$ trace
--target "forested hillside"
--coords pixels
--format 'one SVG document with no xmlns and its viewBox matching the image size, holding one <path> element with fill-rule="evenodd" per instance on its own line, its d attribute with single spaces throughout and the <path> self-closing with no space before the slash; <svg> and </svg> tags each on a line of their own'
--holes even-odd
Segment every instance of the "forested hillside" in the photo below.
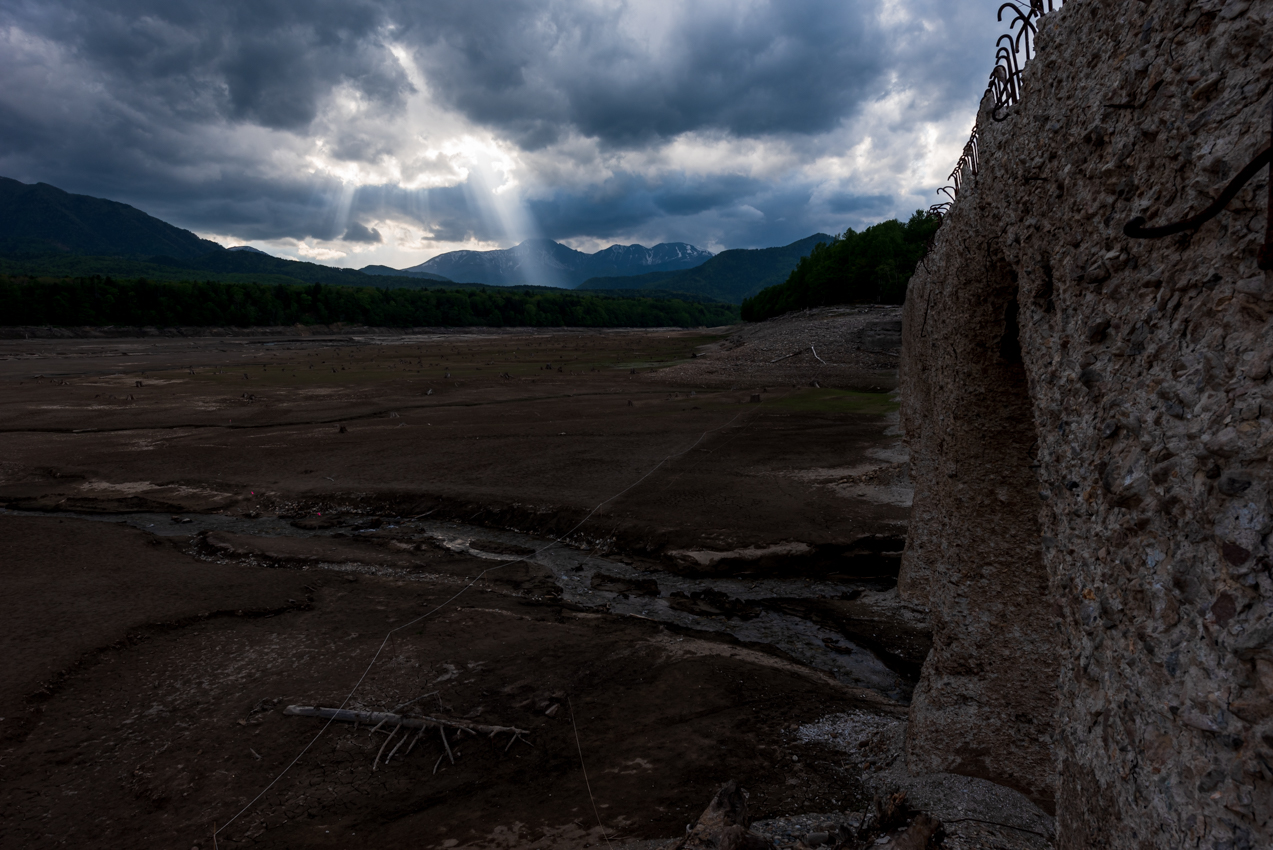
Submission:
<svg viewBox="0 0 1273 850">
<path fill-rule="evenodd" d="M 439 276 L 388 276 L 300 261 L 288 260 L 254 252 L 222 250 L 185 260 L 162 256 L 141 259 L 123 256 L 87 256 L 64 253 L 26 254 L 0 256 L 0 274 L 50 278 L 108 276 L 117 279 L 138 279 L 177 281 L 194 279 L 233 283 L 292 284 L 321 284 L 389 288 L 401 287 L 418 288 L 453 283 Z"/>
<path fill-rule="evenodd" d="M 216 282 L 156 282 L 144 280 L 118 281 L 102 277 L 44 280 L 0 275 L 0 325 L 107 326 L 246 326 L 344 323 L 388 327 L 452 326 L 609 327 L 715 326 L 737 322 L 737 308 L 727 304 L 694 302 L 678 298 L 626 298 L 577 294 L 547 289 L 514 290 L 494 287 L 417 290 L 342 286 L 231 284 Z"/>
<path fill-rule="evenodd" d="M 871 226 L 859 233 L 849 229 L 830 241 L 816 245 L 809 255 L 801 259 L 784 283 L 767 288 L 742 302 L 741 316 L 748 321 L 758 321 L 798 309 L 848 303 L 900 303 L 904 301 L 907 284 L 941 222 L 940 218 L 918 210 L 905 225 L 894 219 Z"/>
<path fill-rule="evenodd" d="M 360 271 L 280 258 L 252 249 L 228 249 L 122 203 L 68 192 L 47 184 L 27 184 L 0 176 L 0 274 L 40 277 L 87 277 L 92 275 L 155 280 L 213 280 L 222 282 L 283 284 L 314 283 L 355 286 L 408 287 L 451 282 L 444 276 L 426 273 L 401 274 L 391 269 L 365 274 Z"/>
<path fill-rule="evenodd" d="M 191 232 L 171 225 L 129 205 L 105 199 L 69 193 L 45 183 L 29 184 L 0 176 L 0 254 L 59 253 L 140 256 L 163 255 L 187 260 L 224 249 L 221 245 L 202 239 Z"/>
</svg>

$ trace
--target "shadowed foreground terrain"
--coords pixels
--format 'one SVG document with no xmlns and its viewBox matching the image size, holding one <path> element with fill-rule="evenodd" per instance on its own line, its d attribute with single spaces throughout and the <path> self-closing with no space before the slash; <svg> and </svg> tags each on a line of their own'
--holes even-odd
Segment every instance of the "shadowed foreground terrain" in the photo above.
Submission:
<svg viewBox="0 0 1273 850">
<path fill-rule="evenodd" d="M 868 809 L 862 765 L 880 770 L 897 758 L 867 748 L 846 756 L 800 730 L 839 710 L 897 724 L 929 644 L 926 618 L 898 603 L 894 586 L 910 499 L 904 459 L 895 442 L 888 356 L 870 353 L 896 317 L 863 311 L 731 338 L 721 331 L 493 332 L 377 336 L 11 340 L 0 343 L 5 451 L 0 466 L 0 570 L 3 574 L 0 837 L 4 846 L 211 847 L 212 830 L 248 808 L 218 835 L 219 846 L 587 847 L 604 841 L 581 770 L 580 751 L 610 840 L 664 839 L 682 834 L 720 784 L 734 778 L 749 790 L 753 817 Z M 425 712 L 462 723 L 521 727 L 527 735 L 425 734 L 386 763 L 385 731 L 323 722 L 282 713 L 289 704 Z M 768 351 L 808 344 L 823 346 L 803 367 Z M 313 741 L 303 758 L 273 786 L 269 784 Z M 866 349 L 854 341 L 883 320 Z"/>
</svg>

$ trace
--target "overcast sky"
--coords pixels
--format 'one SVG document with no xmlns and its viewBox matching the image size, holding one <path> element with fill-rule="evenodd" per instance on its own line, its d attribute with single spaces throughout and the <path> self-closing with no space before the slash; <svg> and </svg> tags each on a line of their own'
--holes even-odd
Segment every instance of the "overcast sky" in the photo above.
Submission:
<svg viewBox="0 0 1273 850">
<path fill-rule="evenodd" d="M 507 247 L 529 237 L 549 237 L 590 252 L 614 243 L 685 241 L 712 250 L 785 244 L 815 232 L 837 232 L 928 207 L 961 151 L 994 58 L 999 0 L 422 0 L 411 2 L 304 0 L 8 0 L 0 6 L 0 175 L 126 202 L 225 245 L 250 244 L 278 255 L 357 267 L 376 262 L 404 268 L 448 250 Z"/>
</svg>

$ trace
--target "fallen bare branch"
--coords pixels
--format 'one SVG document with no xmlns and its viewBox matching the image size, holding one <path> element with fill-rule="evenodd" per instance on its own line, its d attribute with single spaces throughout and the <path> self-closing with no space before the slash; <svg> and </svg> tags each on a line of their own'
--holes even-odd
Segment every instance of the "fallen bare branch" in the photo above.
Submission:
<svg viewBox="0 0 1273 850">
<path fill-rule="evenodd" d="M 451 764 L 455 764 L 455 760 L 445 734 L 445 727 L 439 726 L 439 730 L 447 755 L 450 760 Z"/>
<path fill-rule="evenodd" d="M 400 722 L 390 733 L 382 744 L 373 763 L 373 773 L 378 767 L 380 757 L 389 742 L 397 733 L 402 727 Z"/>
<path fill-rule="evenodd" d="M 827 365 L 826 361 L 825 361 L 819 356 L 818 356 L 813 344 L 810 344 L 810 349 L 814 356 L 818 361 L 824 365 Z"/>
<path fill-rule="evenodd" d="M 385 758 L 384 763 L 387 765 L 392 758 L 401 747 L 408 740 L 409 735 L 405 733 L 395 746 Z"/>
<path fill-rule="evenodd" d="M 283 713 L 289 716 L 300 716 L 334 720 L 344 722 L 368 724 L 375 723 L 378 728 L 381 723 L 400 724 L 405 728 L 413 729 L 444 727 L 491 734 L 506 733 L 527 735 L 531 731 L 515 727 L 477 724 L 462 720 L 424 715 L 413 717 L 399 715 L 386 712 L 356 711 L 352 710 L 293 705 L 286 708 Z"/>
</svg>

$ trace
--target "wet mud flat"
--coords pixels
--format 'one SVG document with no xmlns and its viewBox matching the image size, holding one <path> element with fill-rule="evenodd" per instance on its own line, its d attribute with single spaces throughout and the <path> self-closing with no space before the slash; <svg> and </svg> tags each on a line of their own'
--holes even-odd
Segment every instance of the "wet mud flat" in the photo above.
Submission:
<svg viewBox="0 0 1273 850">
<path fill-rule="evenodd" d="M 839 710 L 900 721 L 927 639 L 923 614 L 898 603 L 892 588 L 907 515 L 905 460 L 889 432 L 893 403 L 869 369 L 798 381 L 757 367 L 733 371 L 730 386 L 695 380 L 694 369 L 724 352 L 725 330 L 290 338 L 1 340 L 0 568 L 5 574 L 0 751 L 0 842 L 7 846 L 213 846 L 248 846 L 579 847 L 677 837 L 727 778 L 745 785 L 755 817 L 864 810 L 873 795 L 863 765 L 883 760 L 802 737 L 799 731 Z M 428 733 L 394 752 L 402 735 L 283 714 L 290 704 L 429 714 L 461 725 L 525 729 L 524 737 Z"/>
</svg>

